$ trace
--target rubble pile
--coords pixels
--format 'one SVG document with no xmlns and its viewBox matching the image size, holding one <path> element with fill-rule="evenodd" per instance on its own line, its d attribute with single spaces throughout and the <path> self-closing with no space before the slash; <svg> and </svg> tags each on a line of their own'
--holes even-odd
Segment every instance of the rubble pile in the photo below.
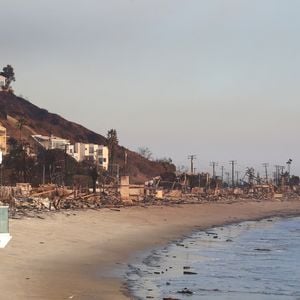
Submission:
<svg viewBox="0 0 300 300">
<path fill-rule="evenodd" d="M 296 200 L 300 200 L 300 188 L 293 188 L 279 189 L 270 184 L 266 185 L 256 185 L 242 189 L 242 188 L 205 188 L 197 187 L 190 189 L 185 187 L 177 188 L 163 188 L 158 186 L 140 185 L 130 185 L 128 178 L 125 184 L 117 186 L 106 186 L 94 193 L 87 189 L 62 187 L 52 184 L 42 185 L 33 189 L 29 184 L 20 183 L 14 187 L 0 187 L 0 204 L 9 205 L 10 209 L 10 214 L 12 217 L 25 216 L 38 216 L 41 212 L 52 211 L 84 209 L 117 208 L 121 206 L 136 205 L 142 206 L 159 205 L 172 206 L 176 205 L 215 202 L 230 203 L 238 201 L 252 201 L 275 200 L 279 201 Z"/>
<path fill-rule="evenodd" d="M 122 204 L 119 197 L 116 192 L 116 190 L 108 189 L 106 191 L 96 194 L 87 192 L 87 194 L 77 190 L 71 190 L 64 187 L 58 187 L 55 185 L 46 185 L 30 190 L 29 194 L 27 190 L 23 194 L 20 189 L 9 187 L 2 187 L 0 190 L 0 204 L 8 205 L 10 208 L 10 216 L 25 216 L 37 214 L 47 211 L 56 211 L 68 209 L 96 209 L 106 207 L 113 207 Z"/>
</svg>

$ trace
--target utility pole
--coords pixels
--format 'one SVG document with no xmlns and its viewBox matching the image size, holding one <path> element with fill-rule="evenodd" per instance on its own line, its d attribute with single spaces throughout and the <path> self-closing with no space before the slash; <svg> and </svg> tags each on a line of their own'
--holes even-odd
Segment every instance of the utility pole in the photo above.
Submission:
<svg viewBox="0 0 300 300">
<path fill-rule="evenodd" d="M 240 171 L 235 171 L 236 175 L 236 185 L 239 186 L 239 177 Z"/>
<path fill-rule="evenodd" d="M 218 166 L 218 163 L 213 161 L 211 163 L 210 161 L 210 166 L 214 167 L 213 168 L 213 178 L 214 180 L 216 176 L 215 167 Z"/>
<path fill-rule="evenodd" d="M 194 172 L 193 162 L 195 158 L 196 160 L 196 155 L 189 155 L 188 158 L 190 161 L 191 170 L 190 168 L 191 172 L 192 175 Z"/>
<path fill-rule="evenodd" d="M 292 161 L 292 159 L 289 159 L 286 163 L 287 165 L 288 173 L 288 177 L 290 180 L 290 169 Z"/>
<path fill-rule="evenodd" d="M 237 161 L 231 160 L 229 163 L 231 164 L 232 170 L 232 187 L 236 186 L 235 185 L 234 181 L 235 175 L 234 177 L 235 174 L 234 169 L 236 162 Z"/>
<path fill-rule="evenodd" d="M 283 175 L 283 171 L 285 168 L 285 166 L 279 166 L 280 168 L 280 174 Z"/>
<path fill-rule="evenodd" d="M 229 172 L 225 172 L 226 178 L 226 180 L 229 187 L 230 181 L 230 173 Z"/>
<path fill-rule="evenodd" d="M 280 172 L 281 175 L 280 180 L 280 184 L 283 185 L 284 183 L 283 177 L 285 166 L 280 166 L 281 174 Z"/>
<path fill-rule="evenodd" d="M 258 171 L 256 176 L 257 184 L 261 184 L 261 181 L 260 174 Z"/>
<path fill-rule="evenodd" d="M 263 163 L 262 166 L 264 167 L 265 171 L 265 176 L 266 182 L 268 185 L 268 168 L 269 164 L 267 163 Z"/>
<path fill-rule="evenodd" d="M 222 183 L 224 180 L 224 166 L 221 166 L 221 173 Z"/>
<path fill-rule="evenodd" d="M 274 177 L 276 185 L 280 184 L 279 183 L 279 170 L 280 166 L 279 165 L 275 165 L 275 179 Z"/>
<path fill-rule="evenodd" d="M 280 176 L 283 175 L 283 171 L 285 167 L 280 165 L 275 165 L 275 171 L 276 169 L 275 175 L 276 173 L 275 178 L 276 184 L 279 185 L 280 183 Z"/>
<path fill-rule="evenodd" d="M 284 184 L 284 180 L 283 176 L 284 172 L 283 170 L 285 169 L 285 166 L 279 166 L 280 170 L 280 174 L 281 176 L 279 178 L 279 184 L 282 186 Z"/>
</svg>

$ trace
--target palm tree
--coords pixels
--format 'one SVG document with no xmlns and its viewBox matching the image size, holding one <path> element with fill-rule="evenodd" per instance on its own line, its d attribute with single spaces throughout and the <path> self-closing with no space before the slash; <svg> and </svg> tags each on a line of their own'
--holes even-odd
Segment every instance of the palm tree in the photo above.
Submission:
<svg viewBox="0 0 300 300">
<path fill-rule="evenodd" d="M 19 138 L 21 143 L 22 137 L 22 130 L 24 126 L 25 124 L 26 126 L 26 121 L 22 116 L 20 119 L 19 117 L 17 124 L 16 122 L 16 126 L 19 130 L 20 134 Z"/>
<path fill-rule="evenodd" d="M 116 146 L 118 145 L 118 141 L 117 132 L 115 129 L 110 129 L 107 134 L 107 143 L 109 151 L 109 164 L 112 166 L 114 163 L 115 158 L 115 154 Z"/>
</svg>

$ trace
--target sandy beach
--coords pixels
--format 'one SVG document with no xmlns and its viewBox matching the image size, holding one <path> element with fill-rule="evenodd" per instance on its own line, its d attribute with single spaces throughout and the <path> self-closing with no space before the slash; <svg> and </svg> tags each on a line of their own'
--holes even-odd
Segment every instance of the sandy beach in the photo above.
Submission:
<svg viewBox="0 0 300 300">
<path fill-rule="evenodd" d="M 120 211 L 107 209 L 82 211 L 73 211 L 43 214 L 41 218 L 26 218 L 19 220 L 14 219 L 10 221 L 10 231 L 13 237 L 6 248 L 0 250 L 1 271 L 0 278 L 1 299 L 113 299 L 130 299 L 126 292 L 122 278 L 117 272 L 118 268 L 126 267 L 128 260 L 134 259 L 135 253 L 164 244 L 194 230 L 246 220 L 252 220 L 272 216 L 279 216 L 300 215 L 300 201 L 264 201 L 260 202 L 244 200 L 236 203 L 210 203 L 174 206 L 133 207 L 121 208 Z"/>
</svg>

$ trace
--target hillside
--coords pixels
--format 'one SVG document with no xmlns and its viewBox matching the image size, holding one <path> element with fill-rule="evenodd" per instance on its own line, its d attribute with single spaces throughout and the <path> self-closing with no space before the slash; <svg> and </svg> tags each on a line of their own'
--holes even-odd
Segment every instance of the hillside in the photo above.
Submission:
<svg viewBox="0 0 300 300">
<path fill-rule="evenodd" d="M 90 130 L 80 125 L 65 119 L 57 114 L 51 113 L 44 109 L 40 108 L 26 100 L 9 93 L 4 92 L 0 92 L 0 121 L 7 129 L 7 136 L 18 139 L 20 133 L 16 126 L 18 119 L 23 118 L 27 121 L 22 131 L 22 139 L 25 139 L 27 142 L 32 143 L 31 135 L 36 134 L 49 135 L 53 135 L 68 139 L 72 142 L 80 142 L 100 144 L 106 145 L 107 142 L 105 137 Z M 119 146 L 117 150 L 117 162 L 120 166 L 120 170 L 122 175 L 124 164 L 124 154 L 126 149 L 128 157 L 128 164 L 127 171 L 131 177 L 132 183 L 141 183 L 153 177 L 165 172 L 174 171 L 175 167 L 169 164 L 156 162 L 145 159 L 138 154 L 123 147 Z"/>
</svg>

